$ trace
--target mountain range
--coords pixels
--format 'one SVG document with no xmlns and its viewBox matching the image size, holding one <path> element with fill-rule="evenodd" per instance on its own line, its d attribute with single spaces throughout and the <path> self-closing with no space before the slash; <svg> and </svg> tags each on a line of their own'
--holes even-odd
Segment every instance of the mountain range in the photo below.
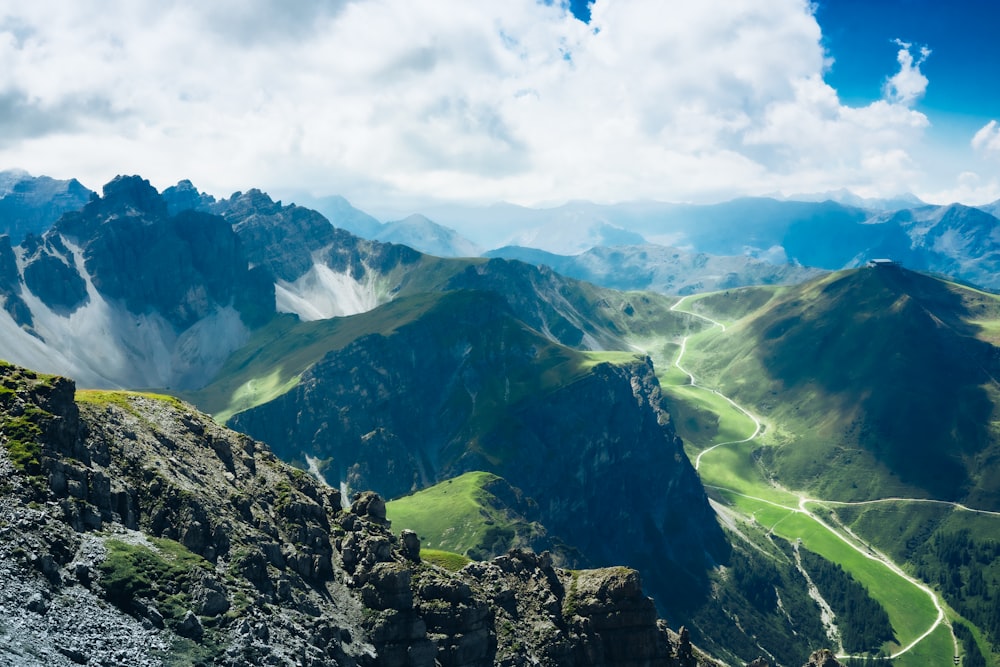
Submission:
<svg viewBox="0 0 1000 667">
<path fill-rule="evenodd" d="M 867 571 L 822 541 L 785 532 L 796 522 L 764 524 L 791 488 L 834 503 L 826 514 L 936 582 L 962 529 L 994 531 L 988 513 L 997 510 L 994 439 L 997 298 L 904 268 L 924 261 L 968 275 L 993 261 L 992 217 L 977 209 L 928 207 L 875 214 L 836 204 L 755 200 L 693 212 L 706 216 L 688 235 L 728 256 L 648 246 L 597 248 L 572 257 L 506 249 L 524 259 L 435 257 L 403 245 L 361 238 L 346 229 L 366 224 L 366 215 L 340 200 L 336 218 L 250 190 L 217 200 L 184 181 L 160 193 L 140 177 L 119 177 L 43 231 L 17 243 L 0 236 L 0 357 L 43 372 L 74 376 L 82 387 L 168 390 L 246 435 L 235 436 L 171 399 L 91 392 L 84 433 L 108 432 L 112 442 L 143 424 L 188 420 L 183 445 L 246 447 L 247 435 L 313 476 L 287 470 L 292 488 L 327 505 L 325 521 L 346 521 L 337 506 L 356 491 L 375 490 L 429 543 L 486 559 L 519 545 L 545 545 L 553 554 L 531 565 L 552 583 L 549 565 L 637 568 L 660 613 L 685 625 L 698 645 L 735 664 L 761 656 L 787 666 L 840 633 L 823 620 L 831 613 L 863 639 L 854 651 L 901 650 L 930 616 L 902 614 L 889 591 L 856 592 L 854 575 L 873 587 Z M 52 484 L 51 471 L 77 463 L 50 455 L 40 492 L 82 499 L 64 521 L 85 530 L 92 515 L 172 541 L 210 561 L 222 548 L 205 521 L 182 507 L 129 524 L 127 506 Z M 948 601 L 982 637 L 994 637 L 987 602 L 1000 585 L 987 542 L 971 531 L 967 539 L 985 560 L 962 563 L 957 593 L 951 580 L 940 584 Z M 844 611 L 820 613 L 811 577 L 888 609 L 888 618 L 859 631 Z M 908 242 L 904 265 L 824 273 L 793 264 L 781 268 L 760 258 L 807 256 L 850 263 Z M 478 499 L 480 509 L 460 515 L 480 541 L 453 541 L 418 512 L 448 497 Z M 11 369 L 18 410 L 7 414 L 6 441 L 29 443 L 41 433 L 21 420 L 42 381 Z M 108 455 L 61 446 L 88 469 L 68 479 L 132 480 L 124 469 L 90 466 Z M 863 504 L 893 497 L 943 502 L 906 510 L 907 523 Z M 230 494 L 275 493 L 274 508 L 298 497 L 263 479 Z M 257 573 L 289 567 L 258 540 Z M 180 443 L 153 435 L 151 460 L 166 461 Z M 7 457 L 37 474 L 31 447 L 10 449 Z M 207 467 L 207 461 L 175 454 L 178 475 Z M 741 210 L 749 233 L 737 239 L 729 221 Z M 219 454 L 224 469 L 242 479 L 249 471 Z M 136 558 L 170 560 L 156 543 Z M 652 291 L 618 291 L 635 286 L 691 295 L 681 300 Z M 815 563 L 833 560 L 849 570 L 838 575 Z M 920 653 L 902 652 L 899 665 L 919 664 Z M 795 285 L 741 287 L 744 279 Z M 741 432 L 752 414 L 760 418 L 756 433 Z M 305 524 L 287 542 L 308 544 Z M 621 207 L 639 218 L 656 206 Z M 151 621 L 127 599 L 125 613 Z M 900 546 L 879 525 L 907 535 Z M 962 520 L 962 506 L 987 511 Z M 446 494 L 449 483 L 467 489 L 459 496 Z M 808 229 L 829 243 L 809 245 Z M 186 614 L 165 623 L 176 631 Z"/>
</svg>

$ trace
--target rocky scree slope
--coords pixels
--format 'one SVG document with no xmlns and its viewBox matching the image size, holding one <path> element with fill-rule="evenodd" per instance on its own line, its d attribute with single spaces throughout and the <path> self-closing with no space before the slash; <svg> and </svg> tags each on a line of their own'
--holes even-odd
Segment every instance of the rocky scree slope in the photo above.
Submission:
<svg viewBox="0 0 1000 667">
<path fill-rule="evenodd" d="M 384 502 L 374 493 L 357 494 L 349 511 L 342 509 L 339 492 L 278 461 L 263 444 L 225 429 L 175 399 L 139 394 L 84 392 L 74 401 L 74 382 L 5 364 L 0 367 L 0 608 L 0 661 L 27 666 L 88 664 L 217 665 L 717 665 L 692 647 L 685 633 L 673 634 L 657 619 L 652 601 L 643 595 L 636 572 L 623 568 L 571 572 L 554 568 L 546 555 L 518 552 L 453 573 L 422 562 L 415 534 L 393 535 L 385 521 Z"/>
<path fill-rule="evenodd" d="M 164 202 L 148 182 L 136 177 L 119 177 L 104 187 L 103 197 L 94 199 L 77 212 L 67 213 L 41 237 L 30 235 L 16 248 L 0 236 L 0 329 L 3 333 L 2 355 L 26 365 L 77 376 L 88 386 L 196 386 L 205 382 L 233 350 L 247 341 L 249 331 L 274 315 L 274 286 L 264 271 L 248 268 L 241 243 L 229 224 L 217 216 L 188 211 L 170 217 Z"/>
</svg>

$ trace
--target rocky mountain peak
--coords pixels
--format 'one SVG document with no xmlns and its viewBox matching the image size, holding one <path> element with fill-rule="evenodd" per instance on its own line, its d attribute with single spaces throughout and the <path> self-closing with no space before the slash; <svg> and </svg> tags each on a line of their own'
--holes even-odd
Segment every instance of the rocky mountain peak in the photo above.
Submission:
<svg viewBox="0 0 1000 667">
<path fill-rule="evenodd" d="M 175 215 L 186 210 L 209 211 L 216 201 L 213 196 L 199 192 L 190 180 L 185 179 L 180 181 L 174 186 L 166 188 L 162 193 L 162 197 L 166 201 L 169 215 Z"/>
<path fill-rule="evenodd" d="M 28 234 L 42 235 L 63 213 L 80 209 L 89 201 L 93 193 L 75 179 L 59 180 L 44 176 L 34 177 L 21 170 L 0 172 L 0 234 L 9 234 L 16 245 Z"/>
<path fill-rule="evenodd" d="M 219 206 L 227 217 L 243 217 L 250 213 L 262 215 L 273 215 L 282 210 L 282 202 L 273 200 L 268 194 L 255 188 L 245 192 L 236 192 L 227 200 L 220 202 Z"/>
<path fill-rule="evenodd" d="M 151 185 L 149 181 L 139 176 L 123 176 L 119 175 L 103 187 L 103 197 L 101 203 L 101 207 L 106 214 L 115 214 L 124 216 L 145 215 L 143 216 L 161 217 L 167 214 L 166 204 L 156 189 Z"/>
</svg>

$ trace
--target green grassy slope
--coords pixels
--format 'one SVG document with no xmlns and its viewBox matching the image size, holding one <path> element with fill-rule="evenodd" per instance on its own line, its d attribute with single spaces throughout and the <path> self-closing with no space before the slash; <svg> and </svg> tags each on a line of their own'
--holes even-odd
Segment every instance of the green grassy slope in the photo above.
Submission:
<svg viewBox="0 0 1000 667">
<path fill-rule="evenodd" d="M 752 442 L 724 446 L 706 453 L 699 471 L 712 496 L 769 533 L 798 541 L 851 573 L 888 612 L 896 637 L 883 648 L 894 653 L 919 640 L 893 663 L 913 667 L 950 658 L 954 642 L 947 624 L 924 636 L 938 616 L 930 594 L 917 583 L 871 559 L 877 549 L 936 592 L 952 625 L 962 626 L 961 651 L 992 660 L 999 627 L 995 599 L 1000 587 L 1000 514 L 920 498 L 959 496 L 969 506 L 984 509 L 996 503 L 997 441 L 995 363 L 1000 325 L 1000 300 L 997 296 L 909 272 L 860 270 L 839 273 L 793 288 L 737 290 L 688 299 L 684 307 L 726 324 L 690 337 L 682 363 L 703 387 L 690 387 L 668 374 L 675 386 L 666 387 L 676 416 L 695 414 L 698 419 L 676 421 L 692 459 L 717 443 L 737 440 L 738 430 L 712 427 L 738 423 L 742 414 L 710 391 L 717 388 L 762 418 L 764 433 Z M 803 513 L 797 495 L 789 490 L 808 491 L 813 516 Z M 849 502 L 867 498 L 887 498 L 877 502 Z"/>
<path fill-rule="evenodd" d="M 369 312 L 352 316 L 302 323 L 293 315 L 280 316 L 254 334 L 251 340 L 229 358 L 212 383 L 197 391 L 184 393 L 183 397 L 223 422 L 237 412 L 266 402 L 287 391 L 296 384 L 301 373 L 331 351 L 340 349 L 360 337 L 372 334 L 388 335 L 400 327 L 420 317 L 437 304 L 442 297 L 440 292 L 399 298 Z"/>
<path fill-rule="evenodd" d="M 500 555 L 515 546 L 528 546 L 545 538 L 545 529 L 536 521 L 530 520 L 524 515 L 537 511 L 537 506 L 498 476 L 485 472 L 470 472 L 445 481 L 407 496 L 387 502 L 387 515 L 395 531 L 407 528 L 417 531 L 423 547 L 455 553 L 478 559 Z"/>
<path fill-rule="evenodd" d="M 666 364 L 680 336 L 706 327 L 704 322 L 685 314 L 670 311 L 673 299 L 661 295 L 641 293 L 623 293 L 572 280 L 517 262 L 499 260 L 447 259 L 423 256 L 413 265 L 398 266 L 380 279 L 393 299 L 374 310 L 357 315 L 302 323 L 293 316 L 282 314 L 254 333 L 249 342 L 231 356 L 210 384 L 196 391 L 183 392 L 183 397 L 224 422 L 238 412 L 266 403 L 296 387 L 303 372 L 325 356 L 368 334 L 386 335 L 426 315 L 432 308 L 439 308 L 444 294 L 455 291 L 487 291 L 499 293 L 507 302 L 514 316 L 531 328 L 572 348 L 641 352 L 651 355 L 656 362 Z"/>
<path fill-rule="evenodd" d="M 1000 312 L 999 298 L 904 270 L 864 269 L 833 274 L 794 288 L 785 288 L 721 332 L 718 328 L 691 339 L 684 362 L 702 381 L 750 407 L 771 425 L 765 443 L 776 446 L 762 451 L 761 462 L 788 486 L 810 489 L 825 497 L 856 500 L 892 495 L 920 495 L 949 499 L 966 498 L 988 508 L 1000 507 L 1000 481 L 995 467 L 983 464 L 1000 453 L 997 377 L 1000 355 L 993 343 Z M 730 313 L 729 301 L 739 298 L 740 290 L 731 290 L 729 298 L 717 295 L 699 301 L 709 315 Z"/>
</svg>

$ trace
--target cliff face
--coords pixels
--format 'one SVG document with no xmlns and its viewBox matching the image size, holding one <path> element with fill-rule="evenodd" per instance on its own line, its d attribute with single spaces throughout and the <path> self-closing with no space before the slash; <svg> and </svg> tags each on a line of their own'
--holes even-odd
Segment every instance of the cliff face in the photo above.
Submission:
<svg viewBox="0 0 1000 667">
<path fill-rule="evenodd" d="M 262 269 L 250 268 L 242 244 L 232 228 L 222 217 L 189 210 L 170 216 L 166 202 L 148 182 L 138 177 L 118 177 L 79 211 L 68 213 L 41 237 L 30 234 L 14 249 L 5 238 L 0 241 L 0 299 L 6 312 L 0 311 L 3 357 L 47 371 L 75 375 L 88 386 L 159 386 L 188 387 L 204 385 L 232 351 L 247 341 L 250 330 L 269 320 L 275 313 L 274 280 Z"/>
<path fill-rule="evenodd" d="M 546 556 L 518 552 L 453 573 L 422 561 L 415 534 L 393 535 L 384 519 L 384 503 L 373 493 L 358 494 L 350 510 L 342 510 L 340 493 L 279 462 L 262 444 L 227 430 L 173 399 L 137 394 L 83 393 L 75 403 L 73 382 L 3 364 L 0 368 L 0 517 L 0 660 L 23 665 L 121 664 L 422 665 L 715 665 L 656 620 L 652 601 L 643 594 L 635 571 L 619 568 L 572 573 L 554 568 Z"/>
<path fill-rule="evenodd" d="M 273 311 L 273 292 L 267 279 L 251 272 L 241 243 L 229 225 L 220 217 L 187 210 L 171 217 L 165 201 L 148 182 L 138 177 L 119 177 L 105 186 L 103 197 L 90 203 L 79 212 L 66 215 L 53 230 L 79 244 L 87 271 L 97 291 L 109 298 L 122 300 L 132 313 L 158 312 L 179 329 L 188 328 L 220 306 L 234 306 L 249 325 L 261 324 Z"/>
<path fill-rule="evenodd" d="M 482 292 L 458 292 L 443 296 L 436 309 L 387 336 L 370 335 L 330 354 L 303 375 L 298 387 L 270 402 L 232 417 L 232 427 L 272 444 L 284 459 L 305 461 L 306 455 L 325 463 L 330 484 L 345 482 L 352 488 L 372 488 L 391 498 L 465 472 L 482 470 L 495 473 L 526 492 L 540 504 L 540 521 L 552 535 L 579 549 L 590 565 L 624 564 L 639 568 L 664 601 L 677 585 L 691 591 L 711 564 L 724 558 L 727 544 L 663 407 L 659 387 L 648 359 L 621 365 L 591 362 L 588 357 L 551 343 L 516 320 L 500 295 Z M 670 575 L 662 575 L 664 561 L 674 566 Z"/>
</svg>

